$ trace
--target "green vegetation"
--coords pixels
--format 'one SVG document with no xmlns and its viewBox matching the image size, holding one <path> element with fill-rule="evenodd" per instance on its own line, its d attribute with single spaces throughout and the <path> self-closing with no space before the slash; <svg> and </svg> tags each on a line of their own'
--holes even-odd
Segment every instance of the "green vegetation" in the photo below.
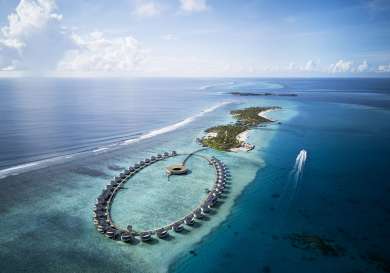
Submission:
<svg viewBox="0 0 390 273">
<path fill-rule="evenodd" d="M 208 133 L 216 133 L 217 135 L 216 137 L 204 138 L 201 141 L 203 145 L 219 150 L 226 151 L 232 148 L 240 147 L 241 143 L 236 139 L 237 135 L 249 129 L 245 126 L 237 124 L 230 124 L 228 125 L 222 125 L 210 128 L 205 131 Z"/>
<path fill-rule="evenodd" d="M 279 109 L 279 107 L 252 107 L 243 109 L 231 111 L 231 113 L 237 121 L 233 124 L 221 125 L 209 128 L 205 131 L 208 133 L 215 133 L 217 136 L 209 136 L 203 137 L 200 141 L 202 145 L 210 147 L 219 150 L 224 151 L 228 151 L 233 148 L 238 148 L 243 144 L 237 140 L 237 136 L 241 133 L 262 123 L 271 122 L 271 120 L 265 118 L 258 115 L 263 111 L 275 109 Z"/>
<path fill-rule="evenodd" d="M 237 118 L 237 123 L 245 126 L 252 127 L 265 122 L 270 122 L 272 121 L 259 115 L 259 113 L 269 110 L 280 109 L 280 107 L 250 107 L 244 109 L 231 111 L 231 113 L 236 120 Z"/>
</svg>

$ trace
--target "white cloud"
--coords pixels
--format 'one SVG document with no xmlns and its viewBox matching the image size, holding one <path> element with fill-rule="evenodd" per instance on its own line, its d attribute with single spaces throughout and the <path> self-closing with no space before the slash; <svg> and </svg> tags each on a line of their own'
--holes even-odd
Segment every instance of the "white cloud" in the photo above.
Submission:
<svg viewBox="0 0 390 273">
<path fill-rule="evenodd" d="M 57 8 L 54 0 L 21 0 L 14 12 L 8 16 L 8 24 L 0 28 L 0 71 L 26 71 L 37 74 L 49 72 L 55 69 L 61 71 L 134 71 L 144 58 L 145 52 L 137 40 L 130 36 L 105 37 L 102 32 L 95 32 L 85 35 L 74 34 L 79 30 L 76 28 L 61 26 L 62 15 L 57 13 Z"/>
<path fill-rule="evenodd" d="M 319 61 L 312 60 L 308 60 L 304 65 L 299 65 L 293 62 L 289 63 L 286 70 L 286 68 L 280 68 L 282 69 L 278 72 L 315 72 L 319 70 Z M 275 71 L 275 68 L 274 69 Z"/>
<path fill-rule="evenodd" d="M 295 71 L 299 71 L 300 69 L 300 68 L 296 63 L 293 62 L 289 63 L 289 64 L 287 68 L 287 70 L 292 72 Z"/>
<path fill-rule="evenodd" d="M 309 60 L 308 60 L 305 65 L 304 70 L 310 72 L 316 71 L 318 69 L 319 61 Z"/>
<path fill-rule="evenodd" d="M 39 63 L 39 68 L 44 70 L 53 67 L 63 53 L 63 47 L 68 41 L 61 31 L 59 23 L 62 18 L 61 14 L 56 13 L 56 5 L 54 0 L 21 0 L 13 13 L 8 16 L 8 25 L 1 27 L 0 40 L 0 68 L 7 70 L 16 69 L 36 69 Z"/>
<path fill-rule="evenodd" d="M 85 36 L 75 35 L 72 37 L 78 49 L 69 50 L 62 61 L 58 64 L 58 71 L 70 71 L 93 72 L 105 71 L 118 72 L 130 72 L 136 70 L 145 57 L 145 50 L 142 49 L 139 42 L 131 36 L 108 38 L 101 32 L 94 32 Z"/>
<path fill-rule="evenodd" d="M 186 12 L 198 12 L 205 11 L 209 9 L 209 7 L 207 4 L 206 0 L 180 0 L 181 6 L 180 5 L 181 10 L 185 11 Z"/>
<path fill-rule="evenodd" d="M 388 65 L 379 65 L 377 68 L 377 72 L 384 73 L 389 73 L 390 71 L 390 64 L 386 64 Z"/>
<path fill-rule="evenodd" d="M 341 59 L 335 64 L 331 64 L 329 68 L 329 72 L 332 73 L 341 73 L 352 72 L 353 64 L 353 62 L 349 61 L 345 61 Z"/>
<path fill-rule="evenodd" d="M 369 68 L 368 64 L 366 60 L 364 60 L 359 66 L 358 64 L 357 71 L 357 72 L 364 73 L 362 72 L 367 72 Z"/>
<path fill-rule="evenodd" d="M 158 5 L 154 2 L 139 2 L 136 6 L 135 11 L 134 9 L 134 14 L 141 17 L 150 17 L 158 15 L 161 13 L 161 9 L 159 5 Z"/>
</svg>

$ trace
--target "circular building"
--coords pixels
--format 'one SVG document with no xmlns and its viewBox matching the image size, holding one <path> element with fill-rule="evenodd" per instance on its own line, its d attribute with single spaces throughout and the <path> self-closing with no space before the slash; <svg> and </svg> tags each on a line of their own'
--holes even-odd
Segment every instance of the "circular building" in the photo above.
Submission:
<svg viewBox="0 0 390 273">
<path fill-rule="evenodd" d="M 189 171 L 188 170 L 185 166 L 186 165 L 180 164 L 173 164 L 175 165 L 168 166 L 166 169 L 167 174 L 170 175 L 180 175 L 185 174 Z"/>
</svg>

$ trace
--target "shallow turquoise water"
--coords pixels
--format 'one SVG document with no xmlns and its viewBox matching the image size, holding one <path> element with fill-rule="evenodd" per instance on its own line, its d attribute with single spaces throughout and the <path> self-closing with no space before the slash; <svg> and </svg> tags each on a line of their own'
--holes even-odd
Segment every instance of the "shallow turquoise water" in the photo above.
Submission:
<svg viewBox="0 0 390 273">
<path fill-rule="evenodd" d="M 180 119 L 169 119 L 177 114 L 176 109 L 165 105 L 164 122 L 162 126 L 174 124 L 184 118 L 196 115 L 198 109 L 206 109 L 220 101 L 231 100 L 235 102 L 201 114 L 173 130 L 126 145 L 119 144 L 111 149 L 95 152 L 90 151 L 15 173 L 0 180 L 3 189 L 0 194 L 0 209 L 1 217 L 0 252 L 2 272 L 164 272 L 168 270 L 175 272 L 268 272 L 297 272 L 319 272 L 346 272 L 351 271 L 376 272 L 378 266 L 366 257 L 371 253 L 387 258 L 389 238 L 387 232 L 389 224 L 388 182 L 389 128 L 388 95 L 382 90 L 370 95 L 354 87 L 354 82 L 347 84 L 338 80 L 271 80 L 261 85 L 261 79 L 237 85 L 237 89 L 251 91 L 259 84 L 259 90 L 266 88 L 299 93 L 299 97 L 238 98 L 218 93 L 226 90 L 227 86 L 211 85 L 202 90 L 208 94 L 204 96 L 192 91 L 199 96 L 196 105 L 182 95 Z M 188 233 L 174 234 L 171 241 L 158 240 L 155 244 L 127 245 L 107 239 L 96 231 L 92 221 L 92 208 L 96 198 L 110 178 L 126 167 L 154 154 L 172 150 L 187 153 L 200 148 L 195 140 L 207 127 L 232 121 L 227 113 L 232 109 L 250 105 L 270 106 L 277 105 L 284 107 L 281 111 L 269 113 L 270 117 L 282 121 L 251 131 L 248 142 L 256 144 L 256 149 L 249 153 L 225 153 L 208 150 L 201 153 L 207 156 L 216 156 L 227 164 L 233 175 L 230 193 L 216 214 L 196 228 L 188 228 Z M 122 225 L 135 221 L 146 228 L 168 222 L 187 211 L 201 199 L 212 173 L 194 171 L 194 180 L 169 181 L 183 186 L 160 187 L 167 182 L 160 167 L 145 169 L 144 175 L 131 180 L 115 201 L 113 213 L 116 221 Z M 293 232 L 315 233 L 330 239 L 347 250 L 342 257 L 326 257 L 313 250 L 295 249 L 286 237 Z M 308 150 L 308 157 L 301 180 L 296 185 L 289 177 L 300 149 Z M 159 121 L 148 115 L 142 135 L 150 129 L 161 128 Z M 323 88 L 334 89 L 338 86 L 345 91 L 335 94 L 308 90 Z M 188 195 L 175 205 L 168 200 L 171 195 L 180 196 L 187 191 Z M 210 169 L 194 158 L 192 170 Z M 376 83 L 369 82 L 364 88 L 377 87 Z M 151 213 L 157 213 L 158 217 L 149 217 Z M 227 88 L 235 90 L 234 83 Z M 183 81 L 184 86 L 193 85 Z"/>
<path fill-rule="evenodd" d="M 184 176 L 171 176 L 168 181 L 166 173 L 166 167 L 175 164 L 179 164 L 185 159 L 186 155 L 182 155 L 160 161 L 149 166 L 142 170 L 131 178 L 125 185 L 125 190 L 120 191 L 116 196 L 112 208 L 112 213 L 113 221 L 121 227 L 126 228 L 130 223 L 135 230 L 151 230 L 168 225 L 184 217 L 194 210 L 207 196 L 206 189 L 211 189 L 215 181 L 215 169 L 209 165 L 207 160 L 193 155 L 186 163 L 186 167 L 190 170 L 190 173 Z"/>
<path fill-rule="evenodd" d="M 209 235 L 199 244 L 186 253 L 171 268 L 170 272 L 378 272 L 383 272 L 388 264 L 389 244 L 389 197 L 390 193 L 388 159 L 390 152 L 390 113 L 386 110 L 364 106 L 330 103 L 307 102 L 300 104 L 296 104 L 299 114 L 281 125 L 269 145 L 260 153 L 267 165 L 258 171 L 255 179 L 248 186 L 238 199 L 230 215 L 220 228 Z M 340 248 L 339 256 L 325 255 L 318 249 L 303 249 L 295 248 L 289 238 L 292 233 L 313 234 L 329 240 L 335 247 Z M 295 182 L 291 175 L 296 156 L 301 149 L 307 150 L 308 156 L 301 179 Z"/>
</svg>

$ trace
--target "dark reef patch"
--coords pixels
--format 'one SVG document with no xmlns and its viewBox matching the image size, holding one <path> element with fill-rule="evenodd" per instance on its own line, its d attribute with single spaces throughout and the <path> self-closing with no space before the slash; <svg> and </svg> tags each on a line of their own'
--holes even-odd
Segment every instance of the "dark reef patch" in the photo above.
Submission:
<svg viewBox="0 0 390 273">
<path fill-rule="evenodd" d="M 262 270 L 260 271 L 263 273 L 270 273 L 271 271 L 271 267 L 269 266 L 263 266 Z"/>
<path fill-rule="evenodd" d="M 113 164 L 107 166 L 109 170 L 116 171 L 120 171 L 124 169 L 123 167 Z"/>
<path fill-rule="evenodd" d="M 344 250 L 340 247 L 336 245 L 330 240 L 324 239 L 317 235 L 298 233 L 292 233 L 287 237 L 290 241 L 292 246 L 299 249 L 308 250 L 315 250 L 319 251 L 322 255 L 327 256 L 331 256 L 335 257 L 344 255 Z"/>
<path fill-rule="evenodd" d="M 72 169 L 72 172 L 82 175 L 93 177 L 98 177 L 107 178 L 110 176 L 104 172 L 99 170 L 93 169 L 87 167 L 79 166 L 79 167 Z"/>
<path fill-rule="evenodd" d="M 378 269 L 383 271 L 384 272 L 390 272 L 390 260 L 388 257 L 384 257 L 384 256 L 376 252 L 368 252 L 366 256 L 361 256 L 362 259 L 367 261 L 372 264 L 375 264 L 377 268 Z"/>
</svg>

